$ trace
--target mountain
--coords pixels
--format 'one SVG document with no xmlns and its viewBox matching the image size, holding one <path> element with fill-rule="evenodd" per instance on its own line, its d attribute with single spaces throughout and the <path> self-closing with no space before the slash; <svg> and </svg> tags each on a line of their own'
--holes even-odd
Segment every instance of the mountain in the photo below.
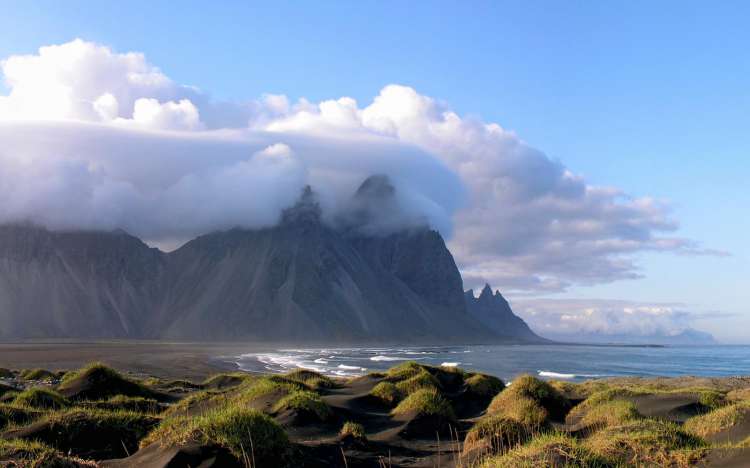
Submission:
<svg viewBox="0 0 750 468">
<path fill-rule="evenodd" d="M 166 254 L 123 232 L 55 232 L 29 225 L 0 226 L 0 338 L 55 337 L 101 338 L 157 338 L 211 340 L 237 340 L 336 343 L 379 342 L 440 343 L 485 343 L 503 341 L 540 341 L 506 305 L 490 304 L 480 295 L 476 305 L 464 297 L 460 273 L 440 234 L 416 220 L 409 220 L 395 209 L 395 190 L 386 177 L 376 176 L 365 181 L 353 197 L 350 209 L 332 222 L 324 222 L 314 193 L 307 188 L 296 205 L 284 211 L 278 225 L 262 229 L 232 229 L 201 236 Z M 382 207 L 387 205 L 390 218 L 383 222 Z"/>
<path fill-rule="evenodd" d="M 159 296 L 157 280 L 165 268 L 165 255 L 157 249 L 150 248 L 138 239 L 123 232 L 54 232 L 28 225 L 0 225 L 0 337 L 107 337 L 138 336 L 143 332 L 141 327 L 148 319 L 148 312 Z"/>
<path fill-rule="evenodd" d="M 535 334 L 524 321 L 513 313 L 506 299 L 497 290 L 493 295 L 492 288 L 486 283 L 479 296 L 475 297 L 473 289 L 466 291 L 464 295 L 468 312 L 480 322 L 498 335 L 509 341 L 516 340 L 534 342 L 550 342 Z"/>
</svg>

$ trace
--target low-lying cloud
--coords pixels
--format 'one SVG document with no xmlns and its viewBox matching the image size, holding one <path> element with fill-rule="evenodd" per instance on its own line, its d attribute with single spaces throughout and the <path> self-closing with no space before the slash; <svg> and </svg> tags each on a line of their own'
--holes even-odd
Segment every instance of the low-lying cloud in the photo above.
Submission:
<svg viewBox="0 0 750 468">
<path fill-rule="evenodd" d="M 721 318 L 722 314 L 714 312 L 704 314 L 692 311 L 684 304 L 676 303 L 649 303 L 621 300 L 595 299 L 528 299 L 514 302 L 514 311 L 524 318 L 533 329 L 544 335 L 576 337 L 581 340 L 586 336 L 673 337 L 692 329 L 694 322 L 708 315 L 713 319 Z"/>
<path fill-rule="evenodd" d="M 672 235 L 679 228 L 667 205 L 651 198 L 633 198 L 617 188 L 592 186 L 564 166 L 496 124 L 457 115 L 444 104 L 405 86 L 388 85 L 365 107 L 348 97 L 315 103 L 273 94 L 245 103 L 218 102 L 194 87 L 178 85 L 138 53 L 120 54 L 97 44 L 76 40 L 65 44 L 41 48 L 36 55 L 10 57 L 1 63 L 8 94 L 0 97 L 0 222 L 30 220 L 55 228 L 125 229 L 154 243 L 178 242 L 208 231 L 235 226 L 257 227 L 275 224 L 282 209 L 293 203 L 304 185 L 311 184 L 319 194 L 325 215 L 331 218 L 347 203 L 359 183 L 371 174 L 387 174 L 395 184 L 405 224 L 423 219 L 446 236 L 469 288 L 487 280 L 506 291 L 561 290 L 571 284 L 592 284 L 639 276 L 632 254 L 646 250 L 703 254 L 692 241 Z"/>
</svg>

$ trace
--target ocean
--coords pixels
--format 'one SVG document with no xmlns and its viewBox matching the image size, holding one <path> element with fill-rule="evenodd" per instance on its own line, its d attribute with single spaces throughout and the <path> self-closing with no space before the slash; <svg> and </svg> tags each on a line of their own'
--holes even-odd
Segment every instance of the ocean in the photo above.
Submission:
<svg viewBox="0 0 750 468">
<path fill-rule="evenodd" d="M 242 370 L 250 372 L 286 372 L 299 368 L 311 369 L 332 376 L 355 376 L 386 369 L 407 360 L 438 366 L 457 366 L 465 369 L 489 373 L 510 382 L 518 374 L 527 373 L 547 379 L 561 379 L 575 382 L 588 379 L 623 376 L 721 376 L 750 375 L 750 346 L 670 346 L 666 347 L 563 345 L 480 345 L 474 346 L 415 347 L 406 346 L 398 347 L 326 348 L 274 349 L 264 352 L 255 352 L 234 356 L 223 356 L 222 360 L 234 362 Z"/>
</svg>

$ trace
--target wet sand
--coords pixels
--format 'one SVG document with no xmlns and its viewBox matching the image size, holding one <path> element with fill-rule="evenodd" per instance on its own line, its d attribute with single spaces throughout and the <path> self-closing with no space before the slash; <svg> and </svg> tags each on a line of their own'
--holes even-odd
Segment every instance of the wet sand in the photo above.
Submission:
<svg viewBox="0 0 750 468">
<path fill-rule="evenodd" d="M 121 370 L 138 375 L 152 375 L 166 378 L 200 380 L 211 374 L 221 371 L 237 369 L 233 364 L 217 358 L 223 356 L 234 356 L 255 350 L 268 349 L 269 344 L 261 345 L 230 343 L 174 343 L 159 341 L 103 341 L 93 342 L 71 341 L 27 341 L 16 343 L 0 343 L 0 367 L 12 369 L 39 368 L 54 370 L 71 370 L 93 361 L 101 361 Z"/>
</svg>

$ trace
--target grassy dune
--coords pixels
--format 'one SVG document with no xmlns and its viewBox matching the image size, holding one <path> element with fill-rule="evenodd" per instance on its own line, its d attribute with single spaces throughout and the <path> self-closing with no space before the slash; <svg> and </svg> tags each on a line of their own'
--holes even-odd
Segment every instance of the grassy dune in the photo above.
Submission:
<svg viewBox="0 0 750 468">
<path fill-rule="evenodd" d="M 741 457 L 750 445 L 750 385 L 692 382 L 685 380 L 597 380 L 579 384 L 543 381 L 529 375 L 517 376 L 509 386 L 489 375 L 407 362 L 383 372 L 356 379 L 334 379 L 303 368 L 283 375 L 217 374 L 199 382 L 163 379 L 156 375 L 137 380 L 99 362 L 64 374 L 41 369 L 4 372 L 4 399 L 0 403 L 0 466 L 156 466 L 188 460 L 196 466 L 212 460 L 220 466 L 261 467 L 324 466 L 398 466 L 419 460 L 420 465 L 466 468 L 559 466 L 563 467 L 712 466 L 716 455 Z"/>
</svg>

